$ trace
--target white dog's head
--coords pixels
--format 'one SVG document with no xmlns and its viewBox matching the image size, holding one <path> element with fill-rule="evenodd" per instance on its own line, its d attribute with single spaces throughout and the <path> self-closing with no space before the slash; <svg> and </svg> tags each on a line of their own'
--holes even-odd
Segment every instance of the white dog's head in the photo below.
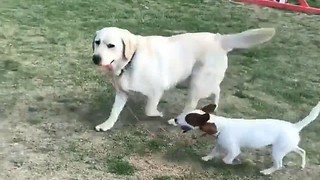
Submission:
<svg viewBox="0 0 320 180">
<path fill-rule="evenodd" d="M 217 133 L 217 128 L 215 124 L 216 123 L 211 123 L 207 122 L 210 118 L 210 117 L 209 113 L 213 113 L 217 105 L 213 104 L 209 104 L 209 105 L 203 107 L 203 108 L 191 111 L 192 112 L 184 113 L 180 114 L 179 116 L 174 119 L 175 124 L 177 124 L 183 131 L 183 133 L 187 132 L 191 130 L 199 128 L 201 130 L 207 133 L 207 134 L 214 135 Z"/>
<path fill-rule="evenodd" d="M 131 61 L 132 57 L 136 50 L 137 44 L 136 36 L 128 31 L 129 30 L 122 29 L 115 27 L 107 27 L 97 31 L 92 43 L 93 55 L 92 59 L 95 64 L 101 66 L 105 67 L 109 70 L 114 72 L 115 74 L 119 74 L 124 67 Z"/>
</svg>

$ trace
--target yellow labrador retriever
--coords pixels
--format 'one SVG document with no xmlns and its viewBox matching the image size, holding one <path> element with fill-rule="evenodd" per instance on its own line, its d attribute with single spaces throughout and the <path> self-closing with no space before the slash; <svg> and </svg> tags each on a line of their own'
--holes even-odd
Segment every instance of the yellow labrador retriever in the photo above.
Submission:
<svg viewBox="0 0 320 180">
<path fill-rule="evenodd" d="M 96 32 L 92 45 L 93 49 L 93 55 L 92 59 L 95 64 L 100 66 L 107 71 L 112 72 L 114 83 L 116 87 L 116 95 L 109 118 L 101 124 L 96 126 L 96 131 L 106 131 L 112 128 L 116 122 L 127 100 L 129 91 L 133 91 L 141 93 L 148 98 L 145 110 L 146 116 L 164 116 L 157 108 L 158 104 L 165 90 L 175 86 L 189 77 L 190 79 L 188 99 L 185 105 L 183 112 L 187 112 L 195 109 L 200 99 L 208 97 L 213 94 L 215 98 L 214 104 L 218 105 L 220 92 L 220 84 L 225 76 L 225 72 L 228 66 L 228 60 L 227 53 L 236 48 L 248 48 L 268 41 L 275 35 L 275 29 L 269 28 L 252 29 L 240 33 L 232 34 L 216 34 L 207 32 L 191 33 L 185 33 L 168 37 L 162 36 L 143 36 L 133 34 L 127 30 L 115 27 L 106 27 Z"/>
</svg>

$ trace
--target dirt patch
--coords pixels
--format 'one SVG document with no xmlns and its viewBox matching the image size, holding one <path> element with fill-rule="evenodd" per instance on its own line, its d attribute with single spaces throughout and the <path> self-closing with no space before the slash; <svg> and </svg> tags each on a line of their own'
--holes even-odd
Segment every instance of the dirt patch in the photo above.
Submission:
<svg viewBox="0 0 320 180">
<path fill-rule="evenodd" d="M 138 156 L 133 156 L 129 157 L 129 162 L 135 166 L 138 170 L 135 174 L 135 175 L 138 179 L 145 180 L 149 180 L 158 177 L 164 176 L 168 176 L 177 178 L 181 178 L 185 176 L 184 175 L 190 171 L 191 167 L 183 166 L 161 160 L 161 159 L 154 156 L 142 156 L 144 157 Z"/>
</svg>

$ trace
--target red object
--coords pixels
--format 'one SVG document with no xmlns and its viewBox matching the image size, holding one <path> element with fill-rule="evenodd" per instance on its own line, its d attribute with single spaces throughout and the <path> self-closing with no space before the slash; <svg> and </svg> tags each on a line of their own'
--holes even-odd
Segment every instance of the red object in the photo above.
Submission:
<svg viewBox="0 0 320 180">
<path fill-rule="evenodd" d="M 293 11 L 306 13 L 309 14 L 315 14 L 320 15 L 320 8 L 318 8 L 310 7 L 306 1 L 307 0 L 297 0 L 299 1 L 299 5 L 297 5 L 289 3 L 281 3 L 270 0 L 233 0 L 235 1 L 247 3 L 256 4 L 262 6 L 270 7 L 280 9 Z"/>
</svg>

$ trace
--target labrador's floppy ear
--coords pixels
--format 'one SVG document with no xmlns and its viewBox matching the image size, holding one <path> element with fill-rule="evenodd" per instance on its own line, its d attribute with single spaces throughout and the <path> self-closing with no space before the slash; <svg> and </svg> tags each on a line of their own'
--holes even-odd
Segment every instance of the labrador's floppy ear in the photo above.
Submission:
<svg viewBox="0 0 320 180">
<path fill-rule="evenodd" d="M 122 38 L 123 50 L 123 55 L 127 60 L 131 60 L 132 57 L 136 50 L 137 46 L 137 41 L 136 36 L 127 30 L 126 30 Z"/>
<path fill-rule="evenodd" d="M 198 126 L 200 127 L 201 126 L 205 125 L 208 120 L 210 119 L 210 115 L 206 113 L 205 114 L 191 113 L 187 115 L 186 115 L 185 119 L 187 123 L 195 127 Z"/>
<path fill-rule="evenodd" d="M 200 130 L 204 131 L 205 132 L 210 135 L 213 135 L 217 133 L 218 131 L 217 132 L 217 128 L 215 124 L 216 123 L 206 123 L 202 126 L 200 126 Z"/>
<path fill-rule="evenodd" d="M 92 40 L 92 49 L 94 52 L 94 48 L 95 46 L 94 47 L 95 39 L 96 37 L 99 32 L 100 31 L 96 31 L 94 36 Z"/>
<path fill-rule="evenodd" d="M 94 45 L 96 36 L 98 35 L 96 33 L 94 37 L 93 36 L 92 45 L 92 49 L 94 52 L 94 48 L 95 46 Z"/>
<path fill-rule="evenodd" d="M 213 113 L 215 110 L 217 106 L 216 104 L 211 104 L 207 105 L 201 108 L 201 110 L 205 112 L 206 113 Z"/>
</svg>

